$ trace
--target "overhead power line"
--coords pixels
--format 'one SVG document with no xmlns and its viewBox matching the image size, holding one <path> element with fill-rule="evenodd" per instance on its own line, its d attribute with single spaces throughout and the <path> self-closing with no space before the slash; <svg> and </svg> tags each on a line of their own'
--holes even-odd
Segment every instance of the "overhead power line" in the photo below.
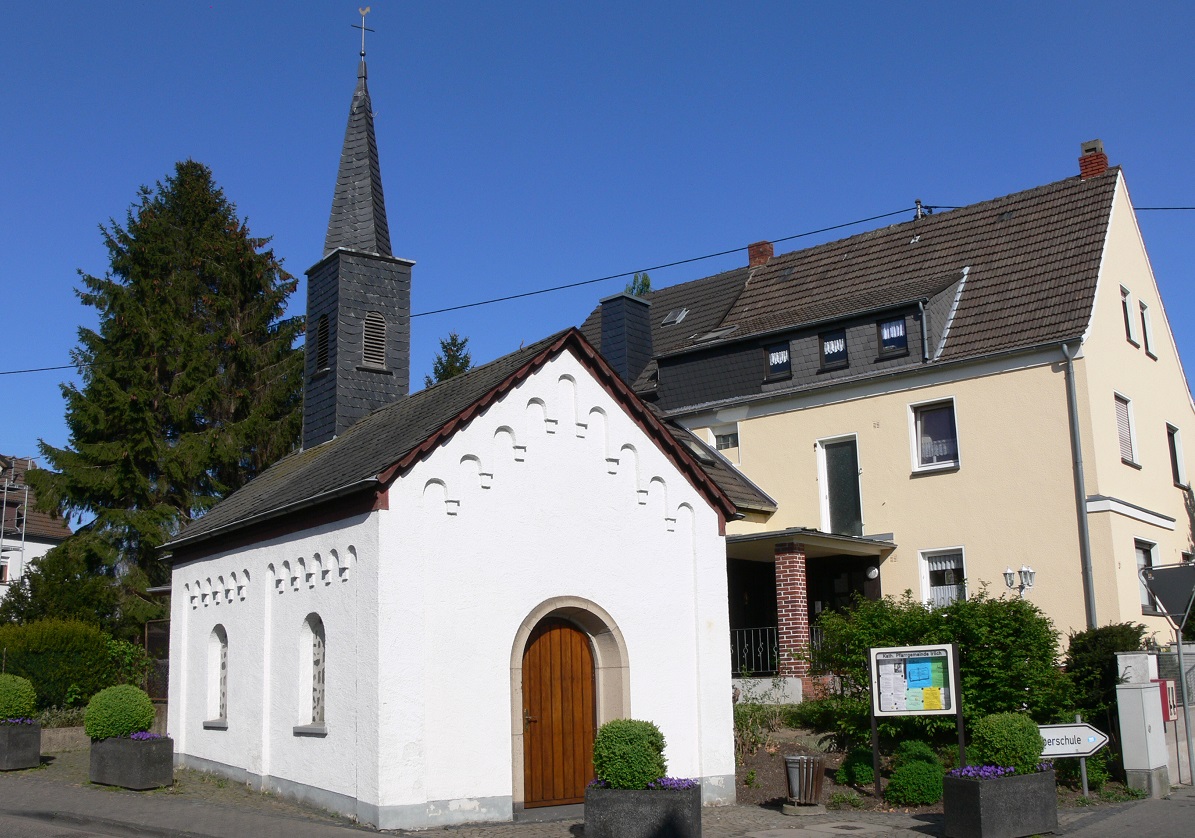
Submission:
<svg viewBox="0 0 1195 838">
<path fill-rule="evenodd" d="M 505 296 L 412 314 L 412 318 L 438 314 L 534 296 L 632 276 L 637 273 L 663 269 L 696 262 L 748 250 L 746 245 L 713 253 L 591 279 Z M 771 240 L 773 244 L 811 236 L 911 212 L 914 208 L 910 207 Z M 12 375 L 72 369 L 91 364 L 80 363 L 11 370 L 0 370 L 0 375 Z"/>
</svg>

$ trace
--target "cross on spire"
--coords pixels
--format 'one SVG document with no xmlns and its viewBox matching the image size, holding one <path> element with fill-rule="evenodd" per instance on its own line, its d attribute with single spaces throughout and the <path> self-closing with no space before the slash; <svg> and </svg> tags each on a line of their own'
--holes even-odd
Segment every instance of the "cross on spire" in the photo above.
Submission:
<svg viewBox="0 0 1195 838">
<path fill-rule="evenodd" d="M 361 48 L 360 55 L 363 59 L 366 55 L 365 44 L 365 33 L 375 31 L 365 26 L 365 20 L 366 16 L 371 10 L 370 5 L 359 9 L 358 10 L 362 18 L 362 23 L 359 25 L 353 23 L 352 28 L 357 28 L 361 30 Z"/>
</svg>

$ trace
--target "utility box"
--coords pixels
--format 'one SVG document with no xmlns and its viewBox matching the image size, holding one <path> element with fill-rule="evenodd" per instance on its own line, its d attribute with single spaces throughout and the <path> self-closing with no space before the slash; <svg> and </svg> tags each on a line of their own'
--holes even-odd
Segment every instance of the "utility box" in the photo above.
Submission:
<svg viewBox="0 0 1195 838">
<path fill-rule="evenodd" d="M 1155 682 L 1119 684 L 1116 688 L 1122 750 L 1127 786 L 1147 792 L 1152 798 L 1160 798 L 1170 792 L 1168 765 L 1169 759 L 1158 686 Z"/>
<path fill-rule="evenodd" d="M 1176 682 L 1171 679 L 1154 679 L 1154 683 L 1158 683 L 1162 710 L 1162 718 L 1164 723 L 1169 723 L 1177 720 L 1178 708 Z"/>
</svg>

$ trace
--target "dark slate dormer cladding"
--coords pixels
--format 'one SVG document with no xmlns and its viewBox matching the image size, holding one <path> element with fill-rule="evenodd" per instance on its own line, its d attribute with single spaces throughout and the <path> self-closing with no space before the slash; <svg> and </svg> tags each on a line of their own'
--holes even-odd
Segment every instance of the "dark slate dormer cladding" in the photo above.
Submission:
<svg viewBox="0 0 1195 838">
<path fill-rule="evenodd" d="M 362 59 L 349 115 L 325 243 L 325 257 L 307 272 L 307 352 L 304 405 L 303 446 L 307 449 L 340 435 L 370 411 L 403 398 L 409 393 L 410 289 L 412 261 L 392 256 L 365 65 Z M 368 334 L 365 325 L 367 318 L 372 322 Z"/>
</svg>

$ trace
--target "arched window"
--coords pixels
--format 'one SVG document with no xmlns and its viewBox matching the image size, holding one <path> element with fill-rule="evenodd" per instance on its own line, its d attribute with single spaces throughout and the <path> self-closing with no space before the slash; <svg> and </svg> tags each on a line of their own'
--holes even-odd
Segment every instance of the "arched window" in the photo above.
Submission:
<svg viewBox="0 0 1195 838">
<path fill-rule="evenodd" d="M 329 327 L 327 315 L 321 315 L 317 322 L 315 348 L 315 369 L 317 372 L 327 368 L 329 364 Z"/>
<path fill-rule="evenodd" d="M 363 365 L 371 367 L 386 368 L 386 323 L 383 315 L 377 312 L 370 312 L 365 316 L 363 332 Z"/>
<path fill-rule="evenodd" d="M 317 616 L 316 622 L 312 627 L 312 724 L 323 724 L 325 720 L 325 678 L 326 660 L 325 637 L 323 624 Z"/>
<path fill-rule="evenodd" d="M 208 719 L 203 726 L 208 729 L 226 729 L 228 698 L 228 642 L 226 630 L 222 625 L 216 625 L 210 634 L 208 646 L 207 715 Z"/>
</svg>

